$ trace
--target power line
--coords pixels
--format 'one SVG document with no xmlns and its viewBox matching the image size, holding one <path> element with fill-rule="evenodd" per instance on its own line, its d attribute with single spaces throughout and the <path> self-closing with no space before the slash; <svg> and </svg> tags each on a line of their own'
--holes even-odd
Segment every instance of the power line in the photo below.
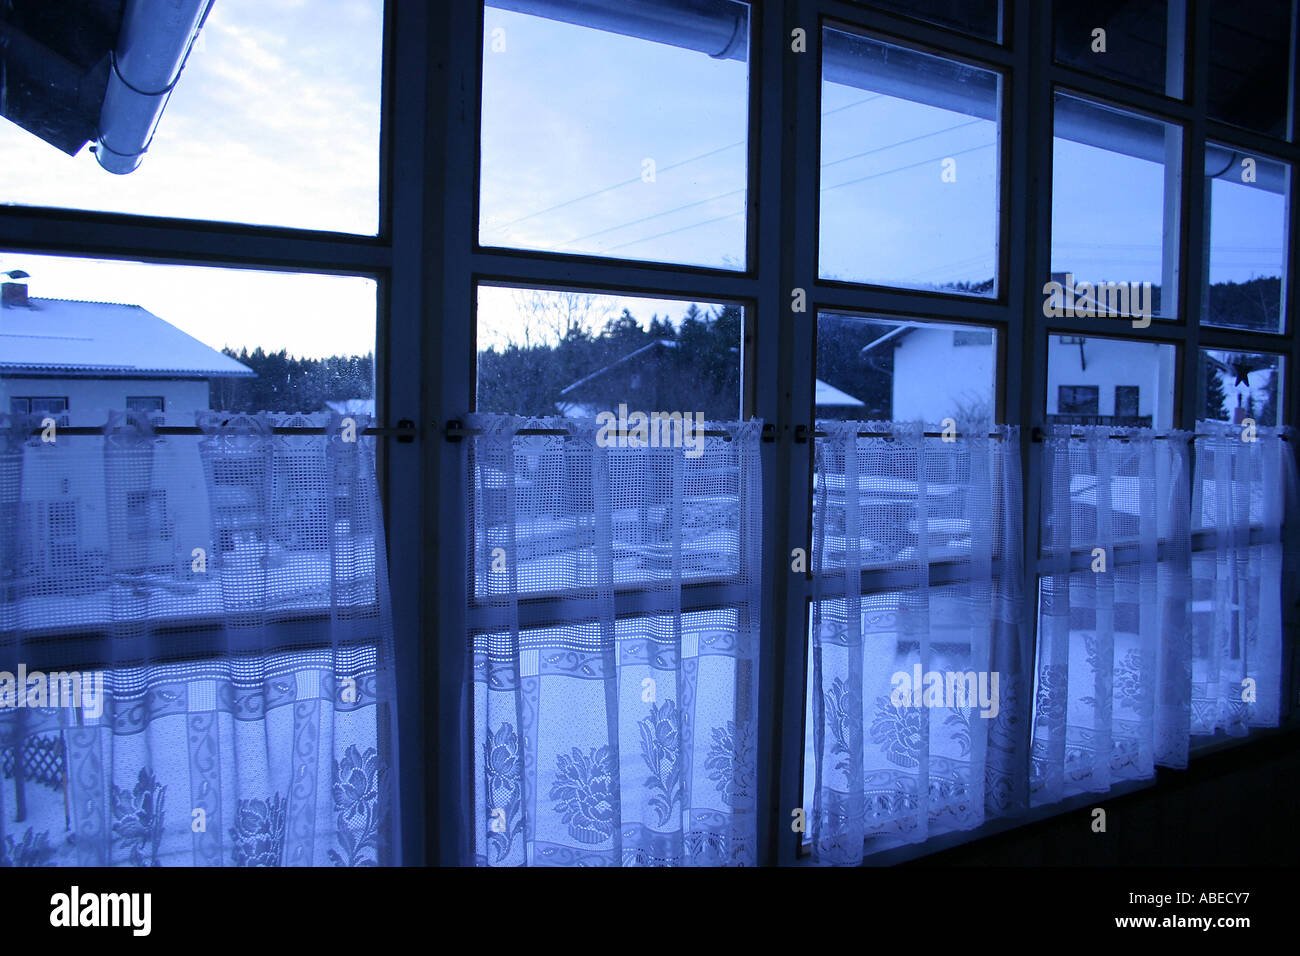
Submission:
<svg viewBox="0 0 1300 956">
<path fill-rule="evenodd" d="M 641 182 L 642 178 L 638 176 L 533 212 L 503 224 L 500 228 L 506 228 L 526 220 L 623 187 Z M 657 171 L 668 171 L 740 146 L 747 146 L 748 138 L 713 149 L 697 155 L 663 167 L 658 167 Z M 847 105 L 823 112 L 822 116 L 830 115 L 863 105 L 881 97 L 885 94 L 876 94 Z"/>
</svg>

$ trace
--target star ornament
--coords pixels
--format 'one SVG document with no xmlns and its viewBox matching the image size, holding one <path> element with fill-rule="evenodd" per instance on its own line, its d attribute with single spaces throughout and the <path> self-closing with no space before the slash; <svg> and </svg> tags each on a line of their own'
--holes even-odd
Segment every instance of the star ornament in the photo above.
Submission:
<svg viewBox="0 0 1300 956">
<path fill-rule="evenodd" d="M 1208 361 L 1218 370 L 1234 375 L 1234 386 L 1243 386 L 1250 387 L 1249 375 L 1253 373 L 1264 370 L 1265 366 L 1255 364 L 1246 357 L 1239 357 L 1230 362 L 1223 362 L 1207 354 Z"/>
</svg>

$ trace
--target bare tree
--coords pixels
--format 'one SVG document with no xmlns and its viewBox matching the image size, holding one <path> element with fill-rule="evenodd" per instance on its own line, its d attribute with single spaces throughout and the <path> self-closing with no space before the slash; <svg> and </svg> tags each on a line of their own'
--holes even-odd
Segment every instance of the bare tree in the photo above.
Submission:
<svg viewBox="0 0 1300 956">
<path fill-rule="evenodd" d="M 609 297 L 588 293 L 542 290 L 515 290 L 512 295 L 521 322 L 523 343 L 516 343 L 511 336 L 509 342 L 527 348 L 534 344 L 558 344 L 573 327 L 596 333 L 615 312 L 614 304 Z"/>
</svg>

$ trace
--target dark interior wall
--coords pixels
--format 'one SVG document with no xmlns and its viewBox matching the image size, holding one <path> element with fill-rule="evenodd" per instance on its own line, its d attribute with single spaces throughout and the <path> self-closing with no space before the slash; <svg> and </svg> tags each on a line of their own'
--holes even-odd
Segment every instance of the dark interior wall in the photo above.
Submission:
<svg viewBox="0 0 1300 956">
<path fill-rule="evenodd" d="M 1300 858 L 1300 730 L 1290 729 L 1232 748 L 1194 758 L 1187 771 L 1159 770 L 1155 787 L 1117 797 L 1100 796 L 1088 806 L 916 860 L 910 866 L 1001 865 L 1011 866 L 1294 865 Z M 1106 809 L 1106 833 L 1094 833 L 1091 827 L 1093 807 Z"/>
</svg>

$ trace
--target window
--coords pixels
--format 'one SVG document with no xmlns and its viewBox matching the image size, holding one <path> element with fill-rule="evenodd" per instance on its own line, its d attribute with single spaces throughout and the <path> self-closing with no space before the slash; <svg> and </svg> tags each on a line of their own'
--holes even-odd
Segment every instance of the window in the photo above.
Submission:
<svg viewBox="0 0 1300 956">
<path fill-rule="evenodd" d="M 1250 418 L 1259 425 L 1274 426 L 1284 423 L 1278 411 L 1284 407 L 1282 390 L 1284 358 L 1277 354 L 1236 352 L 1223 350 L 1203 349 L 1200 354 L 1199 369 L 1198 418 L 1239 424 Z"/>
<path fill-rule="evenodd" d="M 1140 404 L 1139 398 L 1140 386 L 1115 386 L 1115 417 L 1120 418 L 1134 418 L 1138 416 Z"/>
<path fill-rule="evenodd" d="M 1054 97 L 1051 266 L 1052 277 L 1068 291 L 1082 282 L 1077 304 L 1067 299 L 1066 314 L 1145 315 L 1171 318 L 1177 315 L 1179 181 L 1180 127 L 1059 92 Z M 1128 309 L 1114 309 L 1109 300 L 1100 303 L 1094 291 L 1100 284 L 1128 286 L 1130 297 Z M 1089 311 L 1104 304 L 1109 311 Z"/>
<path fill-rule="evenodd" d="M 10 26 L 43 56 L 9 61 L 14 93 L 3 112 L 11 122 L 0 124 L 0 203 L 235 222 L 375 235 L 379 228 L 379 132 L 383 3 L 366 0 L 337 5 L 326 17 L 307 5 L 265 3 L 260 0 L 220 0 L 204 18 L 204 4 L 186 3 L 165 24 L 137 24 L 125 31 L 109 16 L 85 16 L 77 33 L 56 29 L 24 8 L 6 16 Z M 109 82 L 109 96 L 92 100 L 95 71 L 113 53 L 120 70 Z M 149 123 L 155 100 L 141 107 L 131 90 L 163 90 L 175 81 L 155 127 Z M 62 76 L 58 90 L 72 105 L 52 98 L 50 75 Z M 80 92 L 68 92 L 61 84 L 79 82 L 84 70 L 88 75 Z"/>
<path fill-rule="evenodd" d="M 1059 386 L 1058 414 L 1065 415 L 1097 415 L 1099 408 L 1099 390 L 1097 386 Z"/>
<path fill-rule="evenodd" d="M 1174 97 L 1181 96 L 1184 25 L 1181 18 L 1181 4 L 1164 2 L 1120 3 L 1100 7 L 1063 0 L 1053 0 L 1054 49 L 1057 61 L 1069 66 Z"/>
<path fill-rule="evenodd" d="M 150 412 L 151 420 L 171 426 L 195 426 L 198 414 L 213 410 L 241 412 L 271 411 L 316 414 L 350 411 L 375 415 L 376 281 L 367 277 L 285 273 L 10 253 L 0 258 L 6 266 L 22 267 L 21 300 L 7 300 L 0 316 L 7 348 L 0 358 L 0 389 L 15 397 L 56 384 L 64 394 L 50 410 L 67 412 L 70 425 L 102 425 L 110 408 Z"/>
<path fill-rule="evenodd" d="M 839 30 L 826 29 L 823 38 L 819 271 L 822 278 L 982 296 L 998 295 L 999 123 L 1001 88 L 999 74 Z"/>
<path fill-rule="evenodd" d="M 708 421 L 732 419 L 740 413 L 744 309 L 735 305 L 600 295 L 562 291 L 509 289 L 484 285 L 479 287 L 478 304 L 477 410 L 546 417 L 590 418 L 626 405 L 626 411 L 700 413 Z"/>
<path fill-rule="evenodd" d="M 1286 0 L 1262 0 L 1246 9 L 1230 0 L 1210 0 L 1209 115 L 1215 119 L 1266 133 L 1279 139 L 1292 136 L 1288 115 L 1290 104 L 1288 76 L 1292 65 L 1293 5 Z"/>
<path fill-rule="evenodd" d="M 704 4 L 693 18 L 661 19 L 651 8 L 622 11 L 581 11 L 565 2 L 538 4 L 554 16 L 532 16 L 490 3 L 484 17 L 479 240 L 483 245 L 692 264 L 739 270 L 747 266 L 748 6 L 733 2 Z M 526 155 L 528 174 L 520 175 L 519 162 Z"/>
<path fill-rule="evenodd" d="M 1207 216 L 1209 220 L 1209 265 L 1202 309 L 1203 323 L 1266 332 L 1282 332 L 1283 299 L 1288 280 L 1286 271 L 1290 166 L 1252 153 L 1210 143 L 1206 150 Z"/>
<path fill-rule="evenodd" d="M 925 321 L 902 321 L 834 313 L 821 313 L 818 317 L 814 411 L 816 419 L 924 421 L 937 424 L 946 418 L 983 418 L 992 421 L 996 412 L 996 333 L 991 329 L 971 329 Z M 931 372 L 940 365 L 950 373 L 937 382 Z"/>
<path fill-rule="evenodd" d="M 126 407 L 129 409 L 150 412 L 160 412 L 164 411 L 164 398 L 161 396 L 128 396 L 126 399 Z"/>
</svg>

